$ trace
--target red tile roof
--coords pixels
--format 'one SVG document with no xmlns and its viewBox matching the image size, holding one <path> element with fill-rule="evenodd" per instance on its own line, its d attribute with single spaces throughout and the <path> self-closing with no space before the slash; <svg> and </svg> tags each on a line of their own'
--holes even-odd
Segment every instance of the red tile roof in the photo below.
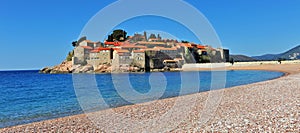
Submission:
<svg viewBox="0 0 300 133">
<path fill-rule="evenodd" d="M 197 45 L 197 48 L 200 49 L 205 49 L 205 46 L 201 45 Z"/>
<path fill-rule="evenodd" d="M 192 47 L 190 43 L 180 43 L 181 48 L 182 47 L 185 47 L 192 48 Z"/>
<path fill-rule="evenodd" d="M 123 42 L 109 42 L 105 41 L 104 44 L 106 45 L 110 45 L 119 46 L 123 45 Z"/>
<path fill-rule="evenodd" d="M 133 50 L 134 53 L 144 53 L 146 51 L 144 50 Z"/>
<path fill-rule="evenodd" d="M 120 50 L 122 48 L 111 48 L 114 50 Z"/>
<path fill-rule="evenodd" d="M 97 53 L 101 50 L 92 50 L 91 53 Z"/>
<path fill-rule="evenodd" d="M 120 47 L 125 48 L 139 48 L 143 49 L 144 48 L 148 48 L 146 46 L 142 46 L 128 45 L 124 45 Z"/>
<path fill-rule="evenodd" d="M 118 53 L 128 53 L 130 51 L 126 50 L 119 49 L 115 51 Z"/>
<path fill-rule="evenodd" d="M 167 43 L 161 42 L 149 42 L 141 41 L 137 43 L 139 44 L 152 45 L 159 45 L 164 44 L 165 45 Z"/>
<path fill-rule="evenodd" d="M 114 42 L 109 42 L 105 41 L 104 44 L 109 45 L 114 45 L 116 43 Z"/>
<path fill-rule="evenodd" d="M 154 49 L 164 50 L 173 51 L 178 49 L 175 47 L 170 48 L 160 47 L 154 47 Z"/>
<path fill-rule="evenodd" d="M 191 46 L 196 47 L 197 47 L 197 44 L 193 44 L 195 43 L 191 44 Z"/>
<path fill-rule="evenodd" d="M 110 48 L 106 48 L 100 47 L 96 49 L 101 51 L 105 50 L 110 50 Z"/>
</svg>

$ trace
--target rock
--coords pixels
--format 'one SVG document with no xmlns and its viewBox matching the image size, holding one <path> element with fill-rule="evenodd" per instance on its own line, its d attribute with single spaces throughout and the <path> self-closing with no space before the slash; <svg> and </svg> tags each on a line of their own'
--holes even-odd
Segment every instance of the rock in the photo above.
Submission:
<svg viewBox="0 0 300 133">
<path fill-rule="evenodd" d="M 56 66 L 55 66 L 52 68 L 47 67 L 42 69 L 41 71 L 40 69 L 40 73 L 51 74 L 66 73 L 71 73 L 72 71 L 71 72 L 72 68 L 72 62 L 70 61 L 65 61 L 60 64 Z"/>
<path fill-rule="evenodd" d="M 39 71 L 41 73 L 54 74 L 58 74 L 75 73 L 110 73 L 112 70 L 112 68 L 110 64 L 106 64 L 100 65 L 93 67 L 93 66 L 88 64 L 88 65 L 83 66 L 79 65 L 72 65 L 72 62 L 70 61 L 65 61 L 60 64 L 52 68 L 48 67 L 44 68 Z M 137 71 L 140 69 L 137 67 L 125 67 L 122 69 L 126 72 L 130 70 L 131 71 Z"/>
<path fill-rule="evenodd" d="M 79 73 L 79 72 L 81 65 L 74 65 L 71 70 L 72 73 Z"/>
<path fill-rule="evenodd" d="M 95 73 L 106 73 L 111 72 L 111 66 L 106 64 L 102 65 L 99 65 L 99 66 L 95 68 Z"/>
<path fill-rule="evenodd" d="M 38 72 L 41 73 L 49 74 L 52 70 L 52 68 L 49 68 L 47 67 L 42 69 Z"/>
<path fill-rule="evenodd" d="M 79 71 L 85 73 L 92 70 L 93 72 L 94 69 L 92 65 L 87 65 L 83 66 L 83 68 Z"/>
<path fill-rule="evenodd" d="M 103 71 L 104 67 L 103 65 L 99 65 L 99 66 L 95 68 L 95 72 L 99 72 Z"/>
<path fill-rule="evenodd" d="M 141 68 L 135 67 L 134 66 L 134 71 L 139 71 L 140 69 Z"/>
<path fill-rule="evenodd" d="M 106 70 L 106 72 L 110 73 L 111 71 L 112 73 L 112 67 L 110 65 Z"/>
<path fill-rule="evenodd" d="M 92 70 L 90 70 L 86 72 L 85 73 L 91 74 L 95 72 Z"/>
</svg>

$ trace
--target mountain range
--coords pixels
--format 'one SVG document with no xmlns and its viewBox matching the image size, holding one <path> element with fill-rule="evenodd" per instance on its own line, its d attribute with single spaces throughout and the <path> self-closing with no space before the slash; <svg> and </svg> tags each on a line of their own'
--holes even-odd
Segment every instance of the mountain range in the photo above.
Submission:
<svg viewBox="0 0 300 133">
<path fill-rule="evenodd" d="M 230 59 L 231 58 L 235 61 L 242 61 L 240 62 L 247 61 L 268 61 L 281 59 L 282 60 L 293 60 L 300 59 L 300 45 L 298 46 L 293 48 L 283 53 L 277 54 L 267 54 L 259 56 L 253 56 L 251 57 L 243 55 L 230 55 Z"/>
</svg>

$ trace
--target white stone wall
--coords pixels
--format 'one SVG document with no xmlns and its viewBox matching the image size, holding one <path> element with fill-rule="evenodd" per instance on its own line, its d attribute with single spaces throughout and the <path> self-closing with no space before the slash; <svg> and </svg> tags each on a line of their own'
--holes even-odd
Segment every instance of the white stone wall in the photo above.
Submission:
<svg viewBox="0 0 300 133">
<path fill-rule="evenodd" d="M 85 61 L 85 57 L 84 48 L 83 48 L 80 46 L 79 46 L 75 48 L 74 51 L 74 59 L 73 63 L 76 64 L 81 64 Z"/>
</svg>

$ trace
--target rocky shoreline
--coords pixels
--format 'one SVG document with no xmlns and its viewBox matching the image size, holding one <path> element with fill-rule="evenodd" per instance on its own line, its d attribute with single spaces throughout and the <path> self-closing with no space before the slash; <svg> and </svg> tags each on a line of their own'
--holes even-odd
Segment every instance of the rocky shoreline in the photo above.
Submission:
<svg viewBox="0 0 300 133">
<path fill-rule="evenodd" d="M 110 73 L 114 72 L 110 64 L 105 64 L 99 65 L 94 67 L 94 66 L 88 64 L 86 65 L 72 65 L 72 61 L 65 61 L 60 64 L 56 66 L 52 67 L 46 67 L 40 70 L 39 73 L 48 74 L 59 74 L 78 73 Z M 144 72 L 144 70 L 138 67 L 128 66 L 130 67 L 121 67 L 120 66 L 119 71 L 114 71 L 117 72 Z M 182 69 L 178 68 L 165 68 L 163 69 L 155 69 L 151 70 L 151 72 L 155 72 L 176 71 L 182 71 Z"/>
<path fill-rule="evenodd" d="M 56 66 L 52 67 L 46 67 L 40 70 L 39 73 L 50 74 L 59 74 L 76 73 L 107 73 L 111 72 L 111 66 L 109 65 L 100 65 L 94 68 L 92 65 L 83 65 L 85 66 L 79 65 L 75 65 L 73 66 L 71 61 L 65 61 L 60 64 Z"/>
</svg>

